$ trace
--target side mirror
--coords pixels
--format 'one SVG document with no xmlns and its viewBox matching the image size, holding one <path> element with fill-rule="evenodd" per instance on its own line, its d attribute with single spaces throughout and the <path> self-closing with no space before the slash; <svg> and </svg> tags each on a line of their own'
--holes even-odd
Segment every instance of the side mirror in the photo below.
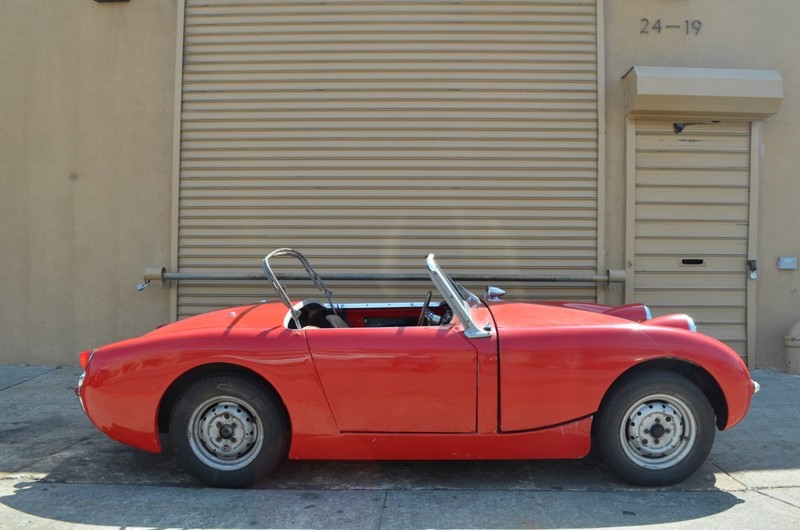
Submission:
<svg viewBox="0 0 800 530">
<path fill-rule="evenodd" d="M 499 301 L 507 293 L 504 290 L 494 286 L 487 286 L 485 293 L 485 299 L 488 301 Z"/>
</svg>

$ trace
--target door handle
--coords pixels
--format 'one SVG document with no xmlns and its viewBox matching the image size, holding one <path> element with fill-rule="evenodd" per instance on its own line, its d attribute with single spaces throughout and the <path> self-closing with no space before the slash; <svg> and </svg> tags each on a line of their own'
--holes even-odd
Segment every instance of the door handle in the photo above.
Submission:
<svg viewBox="0 0 800 530">
<path fill-rule="evenodd" d="M 748 260 L 747 262 L 748 278 L 755 281 L 758 277 L 757 268 L 757 260 Z"/>
</svg>

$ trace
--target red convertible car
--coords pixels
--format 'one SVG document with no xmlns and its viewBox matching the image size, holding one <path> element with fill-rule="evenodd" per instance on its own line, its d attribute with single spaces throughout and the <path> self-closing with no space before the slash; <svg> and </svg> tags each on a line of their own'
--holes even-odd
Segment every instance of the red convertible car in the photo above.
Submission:
<svg viewBox="0 0 800 530">
<path fill-rule="evenodd" d="M 656 486 L 679 482 L 694 473 L 707 458 L 717 429 L 728 429 L 742 420 L 758 387 L 738 355 L 722 343 L 696 332 L 692 320 L 684 314 L 650 318 L 649 309 L 639 304 L 620 307 L 577 303 L 534 304 L 501 300 L 502 291 L 490 287 L 482 300 L 442 272 L 431 253 L 425 263 L 439 296 L 415 303 L 337 304 L 307 260 L 293 249 L 278 249 L 261 262 L 281 301 L 220 310 L 176 322 L 139 337 L 79 354 L 84 373 L 76 391 L 90 421 L 111 438 L 145 451 L 162 451 L 160 433 L 166 433 L 179 463 L 199 480 L 213 486 L 242 487 L 266 477 L 282 459 L 552 459 L 585 457 L 592 447 L 620 477 L 635 484 Z M 292 301 L 274 273 L 269 261 L 282 255 L 297 258 L 326 299 Z"/>
</svg>

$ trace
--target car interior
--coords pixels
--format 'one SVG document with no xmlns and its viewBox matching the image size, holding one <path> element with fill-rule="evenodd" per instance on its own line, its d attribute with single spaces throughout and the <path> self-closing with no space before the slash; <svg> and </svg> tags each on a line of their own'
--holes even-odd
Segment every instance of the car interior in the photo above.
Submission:
<svg viewBox="0 0 800 530">
<path fill-rule="evenodd" d="M 302 329 L 329 328 L 386 327 L 397 327 L 443 325 L 449 323 L 452 319 L 452 313 L 446 303 L 442 302 L 414 303 L 394 303 L 346 304 L 336 305 L 334 310 L 330 306 L 313 299 L 309 299 L 295 304 L 294 308 L 299 311 L 299 319 Z M 289 329 L 296 329 L 296 325 L 291 313 L 287 313 L 285 324 Z"/>
</svg>

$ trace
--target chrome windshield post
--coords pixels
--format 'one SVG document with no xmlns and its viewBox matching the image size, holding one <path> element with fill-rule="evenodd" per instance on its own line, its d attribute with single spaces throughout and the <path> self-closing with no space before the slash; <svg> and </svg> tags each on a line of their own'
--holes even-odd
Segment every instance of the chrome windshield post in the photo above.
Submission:
<svg viewBox="0 0 800 530">
<path fill-rule="evenodd" d="M 477 298 L 463 288 L 459 289 L 455 286 L 451 279 L 443 273 L 435 260 L 435 254 L 427 254 L 426 263 L 431 279 L 437 288 L 443 298 L 448 304 L 465 328 L 465 335 L 469 338 L 485 338 L 491 336 L 490 327 L 489 329 L 478 327 L 472 318 L 469 303 L 479 303 Z M 464 292 L 467 293 L 465 297 Z"/>
</svg>

